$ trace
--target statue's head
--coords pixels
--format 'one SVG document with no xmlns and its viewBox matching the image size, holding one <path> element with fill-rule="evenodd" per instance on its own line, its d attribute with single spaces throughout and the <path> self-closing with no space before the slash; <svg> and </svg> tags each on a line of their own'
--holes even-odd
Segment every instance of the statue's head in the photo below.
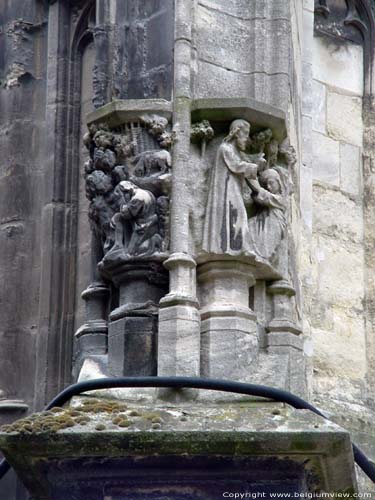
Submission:
<svg viewBox="0 0 375 500">
<path fill-rule="evenodd" d="M 281 178 L 278 172 L 272 168 L 266 170 L 261 173 L 259 179 L 262 186 L 269 191 L 274 194 L 282 194 L 282 183 Z"/>
<path fill-rule="evenodd" d="M 232 122 L 229 130 L 229 134 L 225 140 L 228 141 L 235 139 L 237 147 L 242 151 L 245 150 L 249 140 L 250 128 L 250 123 L 245 120 L 241 119 L 237 119 Z"/>
<path fill-rule="evenodd" d="M 129 201 L 135 193 L 136 192 L 138 188 L 133 182 L 124 180 L 126 181 L 122 181 L 119 183 L 119 187 L 123 194 L 125 198 L 125 200 Z"/>
<path fill-rule="evenodd" d="M 112 141 L 113 137 L 111 133 L 107 130 L 100 129 L 95 133 L 94 138 L 94 140 L 96 147 L 103 149 L 110 148 L 112 145 Z"/>
<path fill-rule="evenodd" d="M 267 148 L 267 155 L 268 161 L 270 166 L 273 166 L 277 164 L 278 155 L 279 151 L 279 145 L 277 141 L 278 140 L 273 139 L 268 143 Z"/>
<path fill-rule="evenodd" d="M 86 177 L 86 188 L 87 196 L 91 199 L 97 195 L 101 195 L 105 194 L 109 192 L 113 189 L 112 178 L 100 170 L 95 170 Z"/>
</svg>

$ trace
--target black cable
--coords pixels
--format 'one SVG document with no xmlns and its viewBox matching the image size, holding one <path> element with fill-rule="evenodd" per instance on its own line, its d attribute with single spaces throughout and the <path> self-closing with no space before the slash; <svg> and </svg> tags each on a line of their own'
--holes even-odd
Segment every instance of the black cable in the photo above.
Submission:
<svg viewBox="0 0 375 500">
<path fill-rule="evenodd" d="M 114 378 L 96 379 L 73 384 L 65 389 L 60 393 L 46 406 L 45 410 L 49 410 L 53 407 L 61 407 L 73 397 L 88 391 L 116 388 L 152 387 L 181 389 L 185 388 L 210 390 L 262 397 L 285 403 L 297 409 L 307 409 L 320 416 L 328 420 L 324 414 L 312 405 L 301 398 L 287 391 L 260 385 L 223 380 L 209 379 L 194 377 L 120 377 Z M 352 443 L 354 458 L 357 464 L 374 484 L 375 482 L 375 467 L 358 447 Z M 11 467 L 5 459 L 0 462 L 0 480 Z"/>
</svg>

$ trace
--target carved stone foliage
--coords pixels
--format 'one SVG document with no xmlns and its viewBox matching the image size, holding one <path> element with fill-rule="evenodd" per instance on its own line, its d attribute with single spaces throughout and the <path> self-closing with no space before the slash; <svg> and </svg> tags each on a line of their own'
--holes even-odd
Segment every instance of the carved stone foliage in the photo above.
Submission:
<svg viewBox="0 0 375 500">
<path fill-rule="evenodd" d="M 251 126 L 246 120 L 238 119 L 231 123 L 228 134 L 218 147 L 215 162 L 211 169 L 203 233 L 203 250 L 211 254 L 240 255 L 254 256 L 273 263 L 276 259 L 281 242 L 286 238 L 288 198 L 292 191 L 291 171 L 296 161 L 294 150 L 285 142 L 280 144 L 273 138 L 271 129 L 264 129 L 250 136 Z"/>
<path fill-rule="evenodd" d="M 166 118 L 154 115 L 144 115 L 137 121 L 127 123 L 115 130 L 110 130 L 106 124 L 91 125 L 88 132 L 84 137 L 84 143 L 91 155 L 84 167 L 84 174 L 86 182 L 86 194 L 90 202 L 89 213 L 92 229 L 101 246 L 102 252 L 102 267 L 138 258 L 160 255 L 167 251 L 169 243 L 169 196 L 171 177 L 171 157 L 168 149 L 172 141 L 172 135 L 168 130 L 168 122 Z"/>
<path fill-rule="evenodd" d="M 205 152 L 207 142 L 211 140 L 214 136 L 214 131 L 209 121 L 204 119 L 203 121 L 194 123 L 191 129 L 191 141 L 201 145 L 201 155 L 203 156 Z"/>
</svg>

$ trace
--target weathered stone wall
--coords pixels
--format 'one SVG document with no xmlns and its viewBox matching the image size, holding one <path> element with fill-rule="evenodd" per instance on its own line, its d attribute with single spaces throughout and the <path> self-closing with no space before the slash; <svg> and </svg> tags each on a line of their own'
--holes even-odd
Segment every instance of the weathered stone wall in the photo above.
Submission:
<svg viewBox="0 0 375 500">
<path fill-rule="evenodd" d="M 351 396 L 360 396 L 366 371 L 366 351 L 363 301 L 364 297 L 364 268 L 362 186 L 362 143 L 363 48 L 348 42 L 336 42 L 327 38 L 316 36 L 313 44 L 314 58 L 312 91 L 313 115 L 312 127 L 313 169 L 313 228 L 311 277 L 310 292 L 313 291 L 311 315 L 311 321 L 314 344 L 314 383 L 317 390 L 327 390 L 343 395 L 348 389 Z"/>
<path fill-rule="evenodd" d="M 369 300 L 368 277 L 372 272 L 368 262 L 368 240 L 372 225 L 372 216 L 366 207 L 371 175 L 363 160 L 368 154 L 368 145 L 364 144 L 365 123 L 370 111 L 365 83 L 371 71 L 366 45 L 358 33 L 350 32 L 339 16 L 347 14 L 342 2 L 331 3 L 336 24 L 315 11 L 315 32 L 310 28 L 308 44 L 311 51 L 312 70 L 308 73 L 303 96 L 303 143 L 301 175 L 301 197 L 302 245 L 300 251 L 300 274 L 303 290 L 304 331 L 311 335 L 305 346 L 307 354 L 312 354 L 310 386 L 315 401 L 327 410 L 333 419 L 351 432 L 353 439 L 370 457 L 374 457 L 371 398 L 373 383 L 369 374 L 372 331 L 366 306 Z M 359 473 L 359 484 L 362 491 L 372 491 L 373 486 Z M 334 25 L 343 27 L 334 32 Z M 333 29 L 330 33 L 330 21 Z"/>
<path fill-rule="evenodd" d="M 195 68 L 194 91 L 195 97 L 252 97 L 258 100 L 287 110 L 289 102 L 289 85 L 292 79 L 290 50 L 291 44 L 290 34 L 291 30 L 290 8 L 289 1 L 279 0 L 272 0 L 265 2 L 250 2 L 243 0 L 228 2 L 221 0 L 199 0 L 196 7 L 195 18 Z"/>
<path fill-rule="evenodd" d="M 46 9 L 42 3 L 31 0 L 23 2 L 4 2 L 1 7 L 0 64 L 0 105 L 1 109 L 0 124 L 0 147 L 1 151 L 0 170 L 0 267 L 1 271 L 0 308 L 0 388 L 8 398 L 23 399 L 32 407 L 34 393 L 35 353 L 39 310 L 40 264 L 41 230 L 40 224 L 44 170 L 43 145 L 45 136 L 44 125 L 46 77 Z"/>
<path fill-rule="evenodd" d="M 40 277 L 41 261 L 40 257 L 41 239 L 41 213 L 45 171 L 44 166 L 43 147 L 45 136 L 46 43 L 46 27 L 47 12 L 45 4 L 29 0 L 20 2 L 2 1 L 0 12 L 1 33 L 0 38 L 0 148 L 1 152 L 0 167 L 0 339 L 0 400 L 4 398 L 11 400 L 8 410 L 0 409 L 0 423 L 22 416 L 11 403 L 15 400 L 23 400 L 29 407 L 33 407 L 35 379 L 36 343 L 38 332 Z M 24 498 L 22 485 L 16 483 L 14 474 L 9 474 L 0 487 L 2 497 L 11 499 L 13 490 L 18 499 Z"/>
</svg>

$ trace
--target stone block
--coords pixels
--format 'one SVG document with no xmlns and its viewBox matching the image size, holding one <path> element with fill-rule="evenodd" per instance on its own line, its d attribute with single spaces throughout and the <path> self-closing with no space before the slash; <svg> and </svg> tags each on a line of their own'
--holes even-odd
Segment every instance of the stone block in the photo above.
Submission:
<svg viewBox="0 0 375 500">
<path fill-rule="evenodd" d="M 302 115 L 302 161 L 303 165 L 307 167 L 307 166 L 311 168 L 312 164 L 313 157 L 312 144 L 312 124 L 313 120 L 312 120 L 311 116 Z"/>
<path fill-rule="evenodd" d="M 323 186 L 315 185 L 313 197 L 314 201 L 314 230 L 316 237 L 320 237 L 324 236 L 329 238 L 332 251 L 337 251 L 345 247 L 350 250 L 354 247 L 361 247 L 363 239 L 363 216 L 361 204 L 355 201 L 336 189 L 330 189 Z M 324 247 L 325 240 L 321 241 Z M 339 247 L 336 246 L 339 241 Z"/>
<path fill-rule="evenodd" d="M 303 350 L 303 339 L 299 336 L 292 333 L 285 331 L 286 332 L 279 331 L 277 332 L 268 332 L 267 338 L 268 348 L 275 348 L 286 347 L 294 349 L 301 351 Z"/>
<path fill-rule="evenodd" d="M 329 236 L 321 235 L 318 238 L 318 244 L 313 250 L 315 259 L 318 261 L 318 281 L 317 285 L 319 301 L 330 307 L 336 306 L 350 309 L 355 308 L 358 314 L 362 314 L 363 309 L 364 291 L 364 256 L 362 247 L 360 245 L 346 244 L 342 242 L 338 245 L 337 239 Z"/>
<path fill-rule="evenodd" d="M 343 309 L 335 313 L 335 331 L 328 331 L 324 329 L 314 327 L 312 330 L 312 337 L 314 344 L 314 369 L 319 376 L 327 376 L 331 378 L 331 386 L 328 390 L 334 389 L 335 385 L 340 378 L 347 380 L 360 380 L 364 378 L 366 370 L 366 361 L 365 334 L 363 322 L 360 318 L 356 319 L 348 317 L 347 310 Z"/>
<path fill-rule="evenodd" d="M 158 358 L 158 376 L 198 376 L 200 369 L 200 317 L 197 308 L 189 305 L 174 305 L 167 307 L 162 307 L 159 312 Z"/>
<path fill-rule="evenodd" d="M 167 66 L 171 64 L 173 59 L 174 27 L 174 12 L 173 3 L 171 0 L 167 0 L 164 4 L 165 9 L 154 15 L 147 21 L 145 33 L 146 39 L 146 47 L 145 51 L 146 57 L 146 69 L 157 68 L 160 66 Z"/>
<path fill-rule="evenodd" d="M 314 78 L 319 81 L 328 85 L 345 93 L 356 96 L 363 96 L 363 86 L 363 50 L 361 46 L 350 43 L 342 44 L 337 44 L 331 39 L 315 36 L 313 39 L 313 56 Z"/>
<path fill-rule="evenodd" d="M 224 68 L 205 61 L 199 60 L 198 65 L 196 87 L 194 92 L 196 97 L 240 97 L 245 96 L 249 94 L 249 75 L 241 74 L 234 71 L 230 71 Z"/>
<path fill-rule="evenodd" d="M 217 10 L 208 9 L 201 5 L 198 7 L 197 24 L 197 44 L 200 58 L 213 64 L 224 67 L 236 71 L 244 71 L 249 69 L 253 57 L 254 51 L 249 50 L 250 38 L 249 22 L 243 19 L 236 17 L 231 17 Z"/>
<path fill-rule="evenodd" d="M 309 229 L 312 229 L 313 205 L 312 207 L 312 169 L 308 167 L 302 165 L 300 168 L 300 205 L 302 218 L 304 222 Z"/>
<path fill-rule="evenodd" d="M 313 146 L 313 178 L 336 186 L 340 186 L 340 178 L 339 165 L 340 155 L 339 142 L 317 132 L 313 132 L 312 136 Z"/>
<path fill-rule="evenodd" d="M 313 117 L 316 111 L 314 107 L 314 104 L 312 88 L 313 83 L 312 74 L 312 66 L 311 62 L 303 62 L 301 71 L 302 75 L 302 91 L 303 95 L 302 104 L 302 110 L 303 114 L 308 116 Z"/>
<path fill-rule="evenodd" d="M 109 323 L 108 330 L 108 343 L 109 369 L 112 374 L 118 376 L 139 376 L 156 375 L 157 371 L 156 355 L 157 335 L 157 317 L 153 316 L 143 317 L 126 317 Z"/>
<path fill-rule="evenodd" d="M 256 14 L 254 10 L 256 6 L 251 4 L 246 0 L 237 0 L 232 2 L 228 2 L 225 0 L 201 0 L 199 3 L 200 5 L 210 9 L 219 11 L 220 13 L 235 17 L 243 18 L 256 17 Z"/>
<path fill-rule="evenodd" d="M 313 35 L 314 23 L 314 15 L 311 11 L 304 10 L 302 16 L 302 21 L 303 25 L 302 29 L 303 59 L 306 61 L 311 62 L 313 58 L 313 41 L 314 33 Z"/>
<path fill-rule="evenodd" d="M 303 7 L 304 9 L 309 11 L 313 13 L 314 13 L 314 0 L 303 0 Z"/>
<path fill-rule="evenodd" d="M 203 321 L 201 329 L 202 333 L 201 340 L 201 375 L 205 377 L 220 378 L 224 378 L 242 381 L 248 377 L 252 361 L 256 356 L 258 347 L 258 343 L 256 325 L 254 321 L 244 318 L 232 316 L 233 317 L 212 317 Z"/>
<path fill-rule="evenodd" d="M 312 107 L 313 111 L 312 116 L 312 122 L 313 130 L 321 133 L 326 135 L 326 86 L 323 84 L 313 79 L 312 86 Z"/>
<path fill-rule="evenodd" d="M 340 146 L 340 183 L 341 189 L 356 196 L 360 195 L 362 187 L 362 171 L 361 166 L 360 148 L 349 144 L 341 143 Z"/>
<path fill-rule="evenodd" d="M 333 92 L 328 92 L 327 97 L 327 129 L 329 136 L 337 140 L 359 146 L 362 146 L 363 138 L 362 105 L 362 99 L 357 97 L 347 96 Z"/>
</svg>

